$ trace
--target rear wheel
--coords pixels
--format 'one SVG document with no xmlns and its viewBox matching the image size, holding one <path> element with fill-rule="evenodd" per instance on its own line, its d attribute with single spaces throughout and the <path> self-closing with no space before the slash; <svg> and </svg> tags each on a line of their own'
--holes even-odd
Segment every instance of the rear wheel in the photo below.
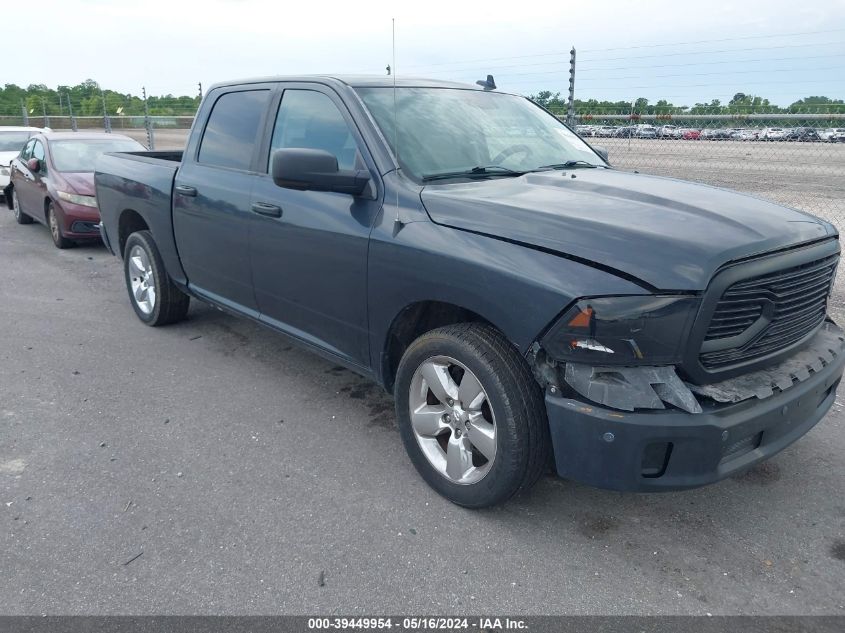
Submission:
<svg viewBox="0 0 845 633">
<path fill-rule="evenodd" d="M 175 285 L 165 270 L 161 257 L 150 232 L 145 230 L 133 233 L 127 238 L 124 250 L 124 267 L 126 283 L 134 311 L 141 321 L 150 326 L 158 326 L 178 322 L 186 317 L 191 299 Z"/>
<path fill-rule="evenodd" d="M 54 205 L 49 201 L 46 212 L 48 225 L 54 245 L 60 249 L 65 249 L 71 247 L 74 243 L 63 235 L 60 223 L 55 211 Z"/>
<path fill-rule="evenodd" d="M 12 192 L 12 208 L 17 224 L 30 224 L 34 221 L 30 216 L 24 213 L 21 209 L 16 190 L 13 187 Z"/>
<path fill-rule="evenodd" d="M 466 507 L 479 508 L 501 503 L 516 493 L 532 486 L 548 466 L 550 455 L 548 427 L 541 391 L 524 360 L 510 343 L 494 328 L 475 322 L 442 327 L 425 334 L 411 344 L 400 362 L 395 387 L 397 417 L 403 442 L 412 462 L 429 485 L 452 502 Z"/>
</svg>

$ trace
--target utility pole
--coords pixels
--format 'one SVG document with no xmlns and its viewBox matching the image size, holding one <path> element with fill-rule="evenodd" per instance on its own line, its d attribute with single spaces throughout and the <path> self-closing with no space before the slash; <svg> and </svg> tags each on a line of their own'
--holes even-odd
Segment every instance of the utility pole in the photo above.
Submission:
<svg viewBox="0 0 845 633">
<path fill-rule="evenodd" d="M 101 91 L 104 125 L 104 130 L 107 134 L 112 132 L 110 120 L 108 115 L 106 98 L 105 93 Z"/>
<path fill-rule="evenodd" d="M 574 129 L 575 123 L 574 99 L 575 91 L 575 79 L 576 57 L 576 48 L 573 46 L 570 52 L 569 89 L 567 119 L 567 124 Z"/>
<path fill-rule="evenodd" d="M 29 119 L 28 114 L 25 103 L 23 99 L 20 100 L 23 121 L 23 125 L 28 127 L 29 125 Z"/>
<path fill-rule="evenodd" d="M 152 127 L 152 123 L 150 117 L 145 87 L 142 87 L 142 93 L 144 104 L 144 123 L 146 131 L 148 150 L 154 150 L 154 140 Z"/>
<path fill-rule="evenodd" d="M 49 119 L 47 115 L 46 103 L 45 98 L 41 97 L 42 108 L 43 114 L 43 127 L 49 128 L 50 124 Z"/>
<path fill-rule="evenodd" d="M 70 119 L 70 123 L 72 131 L 77 132 L 78 130 L 76 118 L 74 117 L 70 98 L 69 93 L 66 92 L 66 97 L 68 105 L 68 110 Z"/>
</svg>

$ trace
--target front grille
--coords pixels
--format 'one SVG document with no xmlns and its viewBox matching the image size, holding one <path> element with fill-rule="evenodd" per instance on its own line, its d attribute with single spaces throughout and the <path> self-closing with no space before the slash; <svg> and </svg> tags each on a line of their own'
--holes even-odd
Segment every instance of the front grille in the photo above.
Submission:
<svg viewBox="0 0 845 633">
<path fill-rule="evenodd" d="M 712 342 L 741 335 L 763 318 L 770 320 L 757 335 L 737 346 L 731 346 L 700 353 L 701 364 L 708 369 L 720 368 L 767 355 L 787 347 L 801 339 L 816 328 L 825 318 L 828 298 L 838 259 L 838 254 L 772 273 L 737 282 L 727 288 L 718 303 L 704 338 L 704 342 Z"/>
</svg>

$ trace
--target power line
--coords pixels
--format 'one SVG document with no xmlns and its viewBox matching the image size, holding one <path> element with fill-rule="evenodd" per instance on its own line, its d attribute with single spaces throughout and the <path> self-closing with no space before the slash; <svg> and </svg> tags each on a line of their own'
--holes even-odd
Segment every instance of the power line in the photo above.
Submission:
<svg viewBox="0 0 845 633">
<path fill-rule="evenodd" d="M 628 60 L 687 55 L 722 54 L 726 53 L 806 47 L 810 46 L 819 47 L 834 45 L 841 45 L 840 41 L 833 42 L 796 44 L 792 45 L 781 45 L 765 47 L 753 47 L 738 49 L 723 49 L 704 51 L 693 51 L 655 54 L 649 55 L 586 59 L 587 67 L 592 70 L 604 70 L 603 68 L 592 66 L 589 62 Z M 521 68 L 535 66 L 564 65 L 563 61 L 545 62 L 525 63 L 497 66 L 491 69 L 490 65 L 480 66 L 470 66 L 459 68 L 452 68 L 433 71 L 438 73 L 446 72 L 453 73 L 480 70 L 494 70 L 509 68 Z M 419 66 L 414 68 L 420 70 L 432 67 Z M 466 63 L 464 62 L 452 62 L 456 63 Z"/>
<path fill-rule="evenodd" d="M 831 29 L 814 31 L 761 35 L 746 36 L 727 38 L 703 40 L 681 42 L 643 45 L 597 49 L 584 49 L 583 52 L 602 52 L 620 50 L 627 50 L 673 46 L 682 46 L 706 43 L 711 43 L 735 41 L 781 37 L 785 37 L 811 35 L 841 32 L 845 31 L 845 29 L 840 28 L 838 29 Z"/>
<path fill-rule="evenodd" d="M 715 39 L 650 45 L 643 45 L 627 47 L 620 47 L 601 49 L 586 49 L 582 52 L 608 52 L 616 50 L 630 50 L 644 48 L 675 46 L 681 46 L 694 44 L 739 41 L 753 39 L 767 39 L 779 37 L 786 37 L 804 35 L 812 35 L 845 31 L 845 29 L 832 29 L 825 30 L 765 35 Z M 511 56 L 480 58 L 465 60 L 445 62 L 436 62 L 428 64 L 413 66 L 407 66 L 406 69 L 411 70 L 423 69 L 442 66 L 449 66 L 457 64 L 489 62 L 552 56 L 568 56 L 568 51 L 550 52 Z M 757 47 L 749 49 L 731 49 L 734 50 L 757 50 L 771 48 L 780 48 L 776 47 Z M 689 51 L 688 54 L 697 54 L 699 51 Z M 814 44 L 803 44 L 803 46 Z"/>
<path fill-rule="evenodd" d="M 816 71 L 842 69 L 841 65 L 834 66 L 814 67 L 809 69 L 805 67 L 795 68 L 787 68 L 779 67 L 763 70 L 759 69 L 738 71 L 720 71 L 701 73 L 680 73 L 648 75 L 651 78 L 688 77 L 720 75 L 719 76 L 738 74 L 755 74 L 789 72 L 805 72 L 809 70 Z M 564 69 L 554 71 L 548 71 L 532 72 L 513 74 L 503 73 L 499 76 L 506 80 L 509 77 L 521 77 L 533 75 L 564 74 Z M 578 82 L 604 81 L 626 79 L 630 79 L 633 77 L 629 76 L 593 77 L 579 78 Z M 641 70 L 639 74 L 644 74 Z"/>
</svg>

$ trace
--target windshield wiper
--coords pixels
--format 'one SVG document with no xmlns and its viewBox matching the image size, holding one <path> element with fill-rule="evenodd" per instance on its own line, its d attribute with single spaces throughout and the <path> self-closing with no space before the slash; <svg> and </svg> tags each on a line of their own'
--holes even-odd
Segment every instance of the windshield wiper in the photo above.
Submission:
<svg viewBox="0 0 845 633">
<path fill-rule="evenodd" d="M 553 164 L 541 166 L 531 171 L 542 171 L 564 169 L 581 167 L 588 168 L 596 168 L 600 166 L 584 160 L 572 160 L 557 164 Z"/>
<path fill-rule="evenodd" d="M 528 172 L 514 170 L 498 165 L 491 165 L 489 166 L 477 166 L 467 170 L 431 174 L 423 175 L 422 180 L 426 182 L 443 179 L 464 177 L 471 178 L 495 176 L 499 176 L 514 177 L 523 175 Z"/>
</svg>

